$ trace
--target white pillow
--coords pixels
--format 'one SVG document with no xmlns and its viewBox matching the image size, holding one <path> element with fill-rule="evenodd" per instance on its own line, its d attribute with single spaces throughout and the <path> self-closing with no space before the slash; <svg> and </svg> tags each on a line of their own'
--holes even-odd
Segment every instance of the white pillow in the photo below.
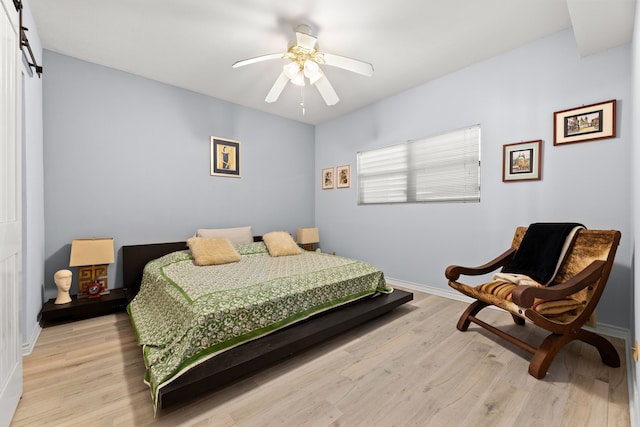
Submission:
<svg viewBox="0 0 640 427">
<path fill-rule="evenodd" d="M 235 245 L 253 242 L 253 236 L 251 226 L 244 226 L 246 227 L 211 229 L 197 229 L 195 237 L 216 238 L 223 237 L 228 238 L 231 243 Z"/>
</svg>

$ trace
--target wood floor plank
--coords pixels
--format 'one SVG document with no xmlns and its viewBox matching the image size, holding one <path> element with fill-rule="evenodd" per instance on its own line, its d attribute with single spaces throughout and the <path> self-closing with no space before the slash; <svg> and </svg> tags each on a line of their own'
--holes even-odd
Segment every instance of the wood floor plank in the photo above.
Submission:
<svg viewBox="0 0 640 427">
<path fill-rule="evenodd" d="M 148 387 L 143 383 L 144 363 L 127 315 L 119 313 L 43 329 L 32 355 L 24 357 L 24 392 L 11 426 L 219 426 L 223 427 L 268 426 L 427 426 L 460 425 L 489 426 L 630 426 L 624 341 L 611 338 L 622 359 L 622 368 L 611 368 L 603 364 L 595 350 L 582 342 L 572 342 L 557 355 L 545 380 L 536 380 L 527 373 L 530 355 L 473 325 L 464 333 L 454 327 L 467 304 L 415 291 L 413 301 L 381 317 L 216 392 L 158 412 L 155 417 Z M 497 324 L 531 342 L 541 341 L 545 334 L 529 324 L 524 327 L 516 326 L 508 314 L 496 310 L 482 310 L 483 320 Z"/>
</svg>

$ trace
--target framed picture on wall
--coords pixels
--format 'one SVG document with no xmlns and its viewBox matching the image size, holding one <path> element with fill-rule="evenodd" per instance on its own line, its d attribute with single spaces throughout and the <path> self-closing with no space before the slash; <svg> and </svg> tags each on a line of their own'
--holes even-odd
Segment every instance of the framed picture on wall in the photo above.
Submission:
<svg viewBox="0 0 640 427">
<path fill-rule="evenodd" d="M 616 137 L 616 99 L 604 102 L 557 112 L 554 113 L 554 145 L 559 145 Z"/>
<path fill-rule="evenodd" d="M 240 142 L 238 141 L 211 136 L 210 143 L 210 174 L 213 176 L 240 177 Z"/>
<path fill-rule="evenodd" d="M 330 168 L 326 168 L 322 169 L 322 178 L 321 176 L 322 184 L 322 189 L 333 189 L 334 187 L 334 168 L 332 167 Z"/>
<path fill-rule="evenodd" d="M 336 167 L 336 175 L 337 179 L 336 188 L 346 188 L 350 187 L 350 165 L 340 166 Z"/>
<path fill-rule="evenodd" d="M 503 182 L 508 182 L 528 180 L 541 180 L 541 140 L 536 140 L 521 143 L 507 144 L 503 146 Z"/>
</svg>

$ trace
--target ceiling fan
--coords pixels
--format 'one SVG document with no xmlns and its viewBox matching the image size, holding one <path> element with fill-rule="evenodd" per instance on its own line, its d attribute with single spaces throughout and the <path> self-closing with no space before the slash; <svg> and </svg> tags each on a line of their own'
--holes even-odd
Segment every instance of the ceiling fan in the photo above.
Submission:
<svg viewBox="0 0 640 427">
<path fill-rule="evenodd" d="M 329 65 L 367 76 L 373 76 L 373 66 L 369 63 L 342 56 L 319 51 L 316 37 L 312 35 L 308 25 L 300 25 L 295 29 L 296 39 L 286 52 L 263 55 L 235 62 L 231 67 L 236 68 L 272 59 L 288 59 L 292 61 L 283 66 L 283 70 L 275 82 L 265 99 L 266 103 L 273 103 L 277 100 L 289 81 L 295 85 L 305 86 L 305 77 L 317 88 L 327 105 L 334 105 L 339 101 L 339 97 L 320 67 L 320 65 Z"/>
</svg>

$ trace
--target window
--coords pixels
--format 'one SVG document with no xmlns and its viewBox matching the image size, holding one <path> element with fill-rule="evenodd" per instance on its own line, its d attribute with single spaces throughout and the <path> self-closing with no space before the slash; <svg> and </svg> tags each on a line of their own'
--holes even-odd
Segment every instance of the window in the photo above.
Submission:
<svg viewBox="0 0 640 427">
<path fill-rule="evenodd" d="M 358 204 L 427 202 L 480 202 L 480 125 L 465 128 L 430 137 L 423 138 L 379 149 L 357 153 L 358 181 Z"/>
</svg>

